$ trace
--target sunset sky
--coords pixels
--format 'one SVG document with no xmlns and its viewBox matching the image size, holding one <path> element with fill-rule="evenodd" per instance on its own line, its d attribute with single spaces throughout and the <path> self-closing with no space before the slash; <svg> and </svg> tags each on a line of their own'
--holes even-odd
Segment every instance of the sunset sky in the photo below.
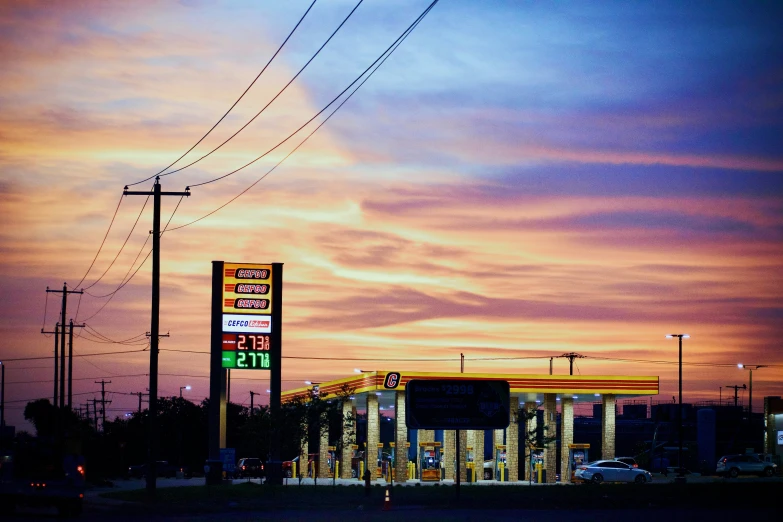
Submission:
<svg viewBox="0 0 783 522">
<path fill-rule="evenodd" d="M 274 171 L 225 208 L 193 224 L 250 187 L 294 149 L 336 105 L 266 157 L 223 179 L 199 186 L 254 161 L 310 119 L 369 67 L 426 8 L 430 0 L 365 0 L 300 76 L 250 126 L 202 161 L 160 179 L 164 191 L 191 189 L 191 198 L 164 197 L 162 252 L 161 328 L 160 393 L 200 400 L 208 395 L 211 261 L 285 262 L 283 304 L 283 390 L 347 376 L 355 369 L 459 371 L 461 352 L 468 372 L 549 373 L 549 357 L 577 351 L 575 375 L 660 375 L 661 401 L 678 393 L 677 341 L 664 338 L 667 333 L 689 333 L 684 343 L 684 402 L 725 399 L 750 376 L 737 363 L 769 366 L 753 372 L 753 402 L 757 412 L 765 395 L 783 395 L 783 7 L 780 2 L 554 2 L 441 0 L 350 100 Z M 86 291 L 68 298 L 68 318 L 87 325 L 74 344 L 74 354 L 113 353 L 74 359 L 74 406 L 98 396 L 104 378 L 111 417 L 137 409 L 137 393 L 148 387 L 149 355 L 151 260 L 119 291 L 107 298 L 141 264 L 151 245 L 152 202 L 140 196 L 122 197 L 123 187 L 158 174 L 194 145 L 247 89 L 313 1 L 35 1 L 5 0 L 0 5 L 0 358 L 5 362 L 6 423 L 29 430 L 21 415 L 27 400 L 52 397 L 52 337 L 40 334 L 58 321 L 60 295 L 45 289 Z M 168 172 L 192 163 L 222 143 L 260 111 L 298 72 L 357 4 L 354 0 L 319 0 L 260 78 L 215 130 Z M 247 371 L 232 373 L 231 401 L 249 405 L 249 391 L 266 392 L 268 373 Z M 558 358 L 553 371 L 568 374 L 568 360 Z M 151 179 L 132 189 L 151 190 Z"/>
</svg>

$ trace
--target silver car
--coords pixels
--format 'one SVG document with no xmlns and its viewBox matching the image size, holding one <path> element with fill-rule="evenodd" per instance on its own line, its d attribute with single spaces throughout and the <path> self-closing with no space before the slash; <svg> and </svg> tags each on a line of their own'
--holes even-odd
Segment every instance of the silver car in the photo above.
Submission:
<svg viewBox="0 0 783 522">
<path fill-rule="evenodd" d="M 722 456 L 718 461 L 716 471 L 717 475 L 723 475 L 734 478 L 741 474 L 755 474 L 770 477 L 776 473 L 777 469 L 777 465 L 773 463 L 763 461 L 754 455 L 748 454 L 743 455 L 730 455 Z"/>
<path fill-rule="evenodd" d="M 653 481 L 652 473 L 638 468 L 634 468 L 622 462 L 613 460 L 601 460 L 577 466 L 575 473 L 575 478 L 582 481 L 595 483 L 608 482 L 631 482 L 640 484 Z"/>
</svg>

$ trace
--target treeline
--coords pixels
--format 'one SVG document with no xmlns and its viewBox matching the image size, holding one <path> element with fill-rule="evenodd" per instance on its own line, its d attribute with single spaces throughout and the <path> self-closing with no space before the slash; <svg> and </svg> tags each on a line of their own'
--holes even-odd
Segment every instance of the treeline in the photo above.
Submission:
<svg viewBox="0 0 783 522">
<path fill-rule="evenodd" d="M 295 400 L 284 404 L 274 416 L 267 406 L 254 407 L 252 413 L 248 407 L 231 403 L 227 404 L 227 447 L 236 449 L 236 458 L 255 457 L 268 460 L 273 434 L 278 437 L 281 445 L 280 456 L 282 460 L 291 460 L 302 452 L 306 453 L 310 442 L 316 447 L 323 433 L 329 433 L 329 445 L 341 446 L 351 440 L 355 433 L 355 420 L 352 415 L 343 418 L 341 397 L 328 398 L 325 394 L 314 394 L 312 398 Z M 149 413 L 147 409 L 108 421 L 98 431 L 92 419 L 81 418 L 69 408 L 60 409 L 44 399 L 27 404 L 24 412 L 25 418 L 33 424 L 39 437 L 57 437 L 65 441 L 70 451 L 85 456 L 89 480 L 113 479 L 125 477 L 129 466 L 145 463 L 147 458 Z M 165 460 L 174 465 L 187 467 L 196 474 L 201 471 L 208 456 L 208 422 L 209 400 L 205 399 L 199 404 L 177 397 L 158 399 L 157 460 Z M 31 437 L 21 431 L 16 438 Z"/>
</svg>

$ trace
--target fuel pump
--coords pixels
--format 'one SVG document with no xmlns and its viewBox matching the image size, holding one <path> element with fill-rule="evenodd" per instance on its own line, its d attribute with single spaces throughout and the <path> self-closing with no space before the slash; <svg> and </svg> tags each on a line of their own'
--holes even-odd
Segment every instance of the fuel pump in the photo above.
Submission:
<svg viewBox="0 0 783 522">
<path fill-rule="evenodd" d="M 544 457 L 544 449 L 533 449 L 531 455 L 531 472 L 534 478 L 533 482 L 540 483 L 545 482 Z"/>
<path fill-rule="evenodd" d="M 571 476 L 571 480 L 574 481 L 574 474 L 579 465 L 589 462 L 588 452 L 591 444 L 583 443 L 568 444 L 569 454 L 569 459 Z"/>
<path fill-rule="evenodd" d="M 362 471 L 361 467 L 363 462 L 363 456 L 357 444 L 351 444 L 351 464 L 350 462 L 351 470 L 351 477 L 354 478 L 362 479 Z"/>
<path fill-rule="evenodd" d="M 328 451 L 327 456 L 327 462 L 328 468 L 329 478 L 334 478 L 337 471 L 336 466 L 337 466 L 336 453 L 336 446 L 328 446 L 327 451 Z"/>
<path fill-rule="evenodd" d="M 476 474 L 474 458 L 474 450 L 472 446 L 466 446 L 466 482 L 476 482 Z"/>
<path fill-rule="evenodd" d="M 377 443 L 377 460 L 375 478 L 385 478 L 387 470 L 387 463 L 384 458 L 383 451 L 384 443 Z"/>
<path fill-rule="evenodd" d="M 504 482 L 508 482 L 508 470 L 506 467 L 506 445 L 495 445 L 495 476 L 497 481 Z"/>
<path fill-rule="evenodd" d="M 439 482 L 441 479 L 441 442 L 420 442 L 419 465 L 419 479 L 423 482 Z"/>
</svg>

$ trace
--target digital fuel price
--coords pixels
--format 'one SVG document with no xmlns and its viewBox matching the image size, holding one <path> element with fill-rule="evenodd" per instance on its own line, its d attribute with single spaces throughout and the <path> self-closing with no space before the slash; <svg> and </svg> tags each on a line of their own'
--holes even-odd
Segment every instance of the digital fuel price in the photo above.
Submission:
<svg viewBox="0 0 783 522">
<path fill-rule="evenodd" d="M 270 336 L 265 334 L 225 333 L 222 336 L 222 367 L 232 369 L 258 369 L 263 370 L 270 369 L 271 365 L 270 354 Z"/>
</svg>

